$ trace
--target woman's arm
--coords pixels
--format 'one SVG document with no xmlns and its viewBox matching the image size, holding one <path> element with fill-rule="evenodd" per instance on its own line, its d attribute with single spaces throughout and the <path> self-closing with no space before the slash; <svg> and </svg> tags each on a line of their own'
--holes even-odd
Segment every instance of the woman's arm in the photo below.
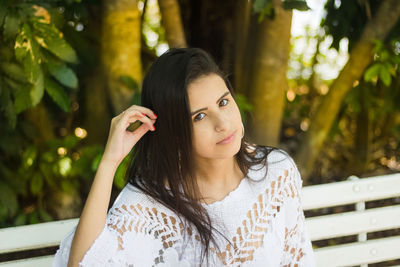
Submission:
<svg viewBox="0 0 400 267">
<path fill-rule="evenodd" d="M 117 167 L 113 162 L 102 159 L 100 163 L 83 210 L 79 221 L 71 247 L 70 255 L 69 259 L 68 266 L 78 266 L 78 264 L 82 259 L 84 255 L 96 238 L 101 232 L 104 226 L 110 199 L 113 180 Z"/>
<path fill-rule="evenodd" d="M 68 267 L 77 266 L 103 229 L 106 221 L 107 212 L 110 200 L 112 186 L 115 173 L 117 168 L 123 159 L 142 136 L 149 130 L 154 131 L 153 125 L 155 121 L 156 117 L 151 110 L 143 107 L 134 105 L 116 117 L 111 120 L 110 132 L 105 150 L 97 171 L 84 207 L 72 242 L 68 263 Z M 138 119 L 144 123 L 133 132 L 126 131 L 127 127 Z M 149 116 L 148 119 L 143 113 Z"/>
<path fill-rule="evenodd" d="M 284 190 L 285 200 L 282 209 L 285 215 L 285 228 L 284 251 L 281 265 L 305 267 L 316 267 L 316 263 L 311 241 L 308 234 L 304 212 L 302 208 L 301 190 L 303 181 L 296 165 L 292 158 L 289 158 L 290 163 L 288 165 L 289 170 Z"/>
</svg>

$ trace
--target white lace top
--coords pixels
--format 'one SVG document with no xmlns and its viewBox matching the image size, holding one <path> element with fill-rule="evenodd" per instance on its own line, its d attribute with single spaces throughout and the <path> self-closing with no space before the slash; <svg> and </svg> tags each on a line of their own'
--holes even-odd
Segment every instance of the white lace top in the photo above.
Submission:
<svg viewBox="0 0 400 267">
<path fill-rule="evenodd" d="M 274 151 L 268 155 L 268 174 L 266 179 L 259 182 L 253 182 L 247 177 L 242 180 L 236 189 L 220 201 L 209 204 L 203 204 L 210 216 L 214 227 L 224 234 L 230 242 L 216 234 L 220 252 L 210 243 L 208 266 L 261 266 L 265 267 L 286 266 L 316 266 L 312 247 L 305 224 L 305 219 L 301 204 L 300 191 L 302 187 L 302 180 L 293 159 L 285 153 Z M 200 266 L 201 243 L 195 228 L 188 227 L 184 228 L 176 214 L 129 184 L 128 183 L 118 196 L 108 214 L 105 226 L 81 261 L 80 266 Z M 75 228 L 63 239 L 53 261 L 53 267 L 67 266 L 71 243 L 75 232 Z M 266 168 L 256 170 L 261 166 L 256 166 L 249 170 L 247 176 L 254 180 L 259 180 L 264 176 Z"/>
</svg>

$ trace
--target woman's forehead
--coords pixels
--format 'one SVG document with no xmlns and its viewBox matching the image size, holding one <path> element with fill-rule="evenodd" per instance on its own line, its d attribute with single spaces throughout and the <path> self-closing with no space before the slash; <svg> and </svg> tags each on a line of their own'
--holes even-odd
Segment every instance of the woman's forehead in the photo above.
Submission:
<svg viewBox="0 0 400 267">
<path fill-rule="evenodd" d="M 205 98 L 209 97 L 213 99 L 215 96 L 220 97 L 220 94 L 228 90 L 227 89 L 225 82 L 219 75 L 215 74 L 211 74 L 206 76 L 203 76 L 190 83 L 188 87 L 188 94 L 189 98 L 193 101 L 199 98 Z"/>
</svg>

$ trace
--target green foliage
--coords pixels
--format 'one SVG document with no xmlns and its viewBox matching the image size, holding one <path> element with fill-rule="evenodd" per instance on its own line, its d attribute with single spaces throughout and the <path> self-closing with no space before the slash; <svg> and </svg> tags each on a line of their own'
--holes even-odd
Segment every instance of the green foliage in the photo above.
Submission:
<svg viewBox="0 0 400 267">
<path fill-rule="evenodd" d="M 136 80 L 134 80 L 131 76 L 127 75 L 122 75 L 121 77 L 120 75 L 120 80 L 128 87 L 133 90 L 134 94 L 133 99 L 132 97 L 131 105 L 140 105 L 141 103 L 141 93 L 139 89 L 139 86 Z"/>
<path fill-rule="evenodd" d="M 304 0 L 284 0 L 283 3 L 283 8 L 289 10 L 296 9 L 300 11 L 305 11 L 310 10 L 309 6 L 308 6 L 306 1 Z"/>
<path fill-rule="evenodd" d="M 131 153 L 126 157 L 124 159 L 119 166 L 116 171 L 113 183 L 118 189 L 122 189 L 125 186 L 126 182 L 125 177 L 126 179 L 126 173 L 129 166 L 129 164 L 131 157 Z"/>
<path fill-rule="evenodd" d="M 343 38 L 347 38 L 349 40 L 348 51 L 351 51 L 354 45 L 359 39 L 368 21 L 370 21 L 379 7 L 382 1 L 378 0 L 368 0 L 364 1 L 352 0 L 341 1 L 333 0 L 328 0 L 325 5 L 325 9 L 327 13 L 326 17 L 321 21 L 321 25 L 324 29 L 326 34 L 332 36 L 333 40 L 331 46 L 337 50 L 339 50 L 339 46 L 340 42 Z M 388 35 L 388 40 L 400 37 L 400 20 Z"/>
<path fill-rule="evenodd" d="M 273 0 L 255 0 L 253 4 L 252 9 L 253 14 L 259 14 L 258 18 L 258 22 L 261 23 L 265 16 L 266 14 L 269 18 L 273 19 L 275 15 L 273 4 Z M 306 11 L 310 9 L 307 4 L 306 0 L 282 0 L 282 4 L 284 9 L 289 10 L 296 9 L 302 11 Z"/>
<path fill-rule="evenodd" d="M 369 123 L 371 128 L 371 134 L 379 133 L 381 141 L 393 135 L 400 139 L 400 134 L 397 130 L 400 124 L 391 125 L 390 121 L 395 118 L 400 111 L 400 107 L 398 103 L 400 103 L 400 52 L 398 48 L 400 44 L 400 40 L 393 40 L 389 46 L 380 41 L 375 41 L 374 56 L 374 60 L 364 73 L 362 81 L 349 92 L 344 101 L 344 105 L 348 113 L 358 114 L 361 112 L 368 112 Z M 365 106 L 364 111 L 361 105 Z"/>
<path fill-rule="evenodd" d="M 246 121 L 246 112 L 250 112 L 252 111 L 254 107 L 248 100 L 244 95 L 240 94 L 235 94 L 235 101 L 237 104 L 239 108 L 243 122 L 244 124 Z"/>
<path fill-rule="evenodd" d="M 78 89 L 78 80 L 74 72 L 66 63 L 78 64 L 78 59 L 74 49 L 66 41 L 61 31 L 57 28 L 52 20 L 45 18 L 44 14 L 49 14 L 43 6 L 34 5 L 31 1 L 18 1 L 18 2 L 2 0 L 0 6 L 0 40 L 0 53 L 2 60 L 0 64 L 0 91 L 1 111 L 12 128 L 16 128 L 17 115 L 27 109 L 36 106 L 42 99 L 46 91 L 49 95 L 60 108 L 66 112 L 71 112 L 71 104 L 67 93 L 63 86 L 73 89 Z"/>
<path fill-rule="evenodd" d="M 51 97 L 54 101 L 56 103 L 66 112 L 70 112 L 71 110 L 71 104 L 69 99 L 68 96 L 60 85 L 52 80 L 53 79 L 46 78 L 45 83 L 45 87 L 46 91 Z"/>
<path fill-rule="evenodd" d="M 386 46 L 385 47 L 384 43 L 378 40 L 375 40 L 375 46 L 374 50 L 375 60 L 367 69 L 364 74 L 364 80 L 368 82 L 376 82 L 378 79 L 381 80 L 386 87 L 390 86 L 392 82 L 392 76 L 395 77 L 399 74 L 400 57 L 400 53 L 396 53 L 395 49 L 396 45 L 400 45 L 400 40 L 393 40 L 390 48 Z"/>
<path fill-rule="evenodd" d="M 44 64 L 45 64 L 47 68 L 51 75 L 63 85 L 72 89 L 77 89 L 78 85 L 78 80 L 75 74 L 65 63 L 60 60 L 58 60 L 49 56 Z"/>
<path fill-rule="evenodd" d="M 56 138 L 48 141 L 41 147 L 33 146 L 27 137 L 20 134 L 22 131 L 15 132 L 11 127 L 6 124 L 1 124 L 0 129 L 3 134 L 0 144 L 1 155 L 0 168 L 0 227 L 3 227 L 48 221 L 52 220 L 53 218 L 48 209 L 46 202 L 47 198 L 52 192 L 61 190 L 65 192 L 79 191 L 83 184 L 88 184 L 94 176 L 97 166 L 93 164 L 100 158 L 103 152 L 104 148 L 97 145 L 89 146 L 82 144 L 82 139 L 74 135 L 70 135 L 60 138 Z M 15 141 L 20 142 L 19 146 L 13 146 L 7 147 L 6 142 Z M 10 148 L 13 152 L 9 153 Z"/>
</svg>

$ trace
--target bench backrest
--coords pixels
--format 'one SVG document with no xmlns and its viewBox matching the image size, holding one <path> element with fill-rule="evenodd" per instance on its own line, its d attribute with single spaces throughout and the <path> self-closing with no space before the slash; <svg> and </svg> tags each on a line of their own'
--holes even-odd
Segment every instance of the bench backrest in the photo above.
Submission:
<svg viewBox="0 0 400 267">
<path fill-rule="evenodd" d="M 350 243 L 329 246 L 315 249 L 316 258 L 319 266 L 367 266 L 368 263 L 374 263 L 400 259 L 400 235 L 381 238 L 375 238 L 372 240 L 367 240 L 367 233 L 400 228 L 400 205 L 392 205 L 384 207 L 365 209 L 365 202 L 383 199 L 396 198 L 400 204 L 400 173 L 395 174 L 365 178 L 358 178 L 354 176 L 350 176 L 347 181 L 302 187 L 302 206 L 304 211 L 353 204 L 355 205 L 355 211 L 346 212 L 306 218 L 307 229 L 311 240 L 314 241 L 346 236 L 357 235 L 357 241 Z"/>
<path fill-rule="evenodd" d="M 304 211 L 353 204 L 357 207 L 354 211 L 306 218 L 306 224 L 309 235 L 312 241 L 321 240 L 353 235 L 357 235 L 357 242 L 318 248 L 314 248 L 316 259 L 319 266 L 327 267 L 332 266 L 353 266 L 358 265 L 365 267 L 369 263 L 381 262 L 400 258 L 400 236 L 394 236 L 367 240 L 367 233 L 392 229 L 400 228 L 400 205 L 393 205 L 379 208 L 365 209 L 365 202 L 375 200 L 400 197 L 400 173 L 366 178 L 349 177 L 347 181 L 302 187 L 302 205 Z M 65 235 L 77 224 L 78 219 L 65 220 L 38 224 L 0 229 L 0 254 L 19 251 L 24 251 L 39 248 L 57 246 Z M 16 267 L 29 266 L 52 266 L 53 255 L 0 263 L 0 266 L 12 266 Z"/>
</svg>

